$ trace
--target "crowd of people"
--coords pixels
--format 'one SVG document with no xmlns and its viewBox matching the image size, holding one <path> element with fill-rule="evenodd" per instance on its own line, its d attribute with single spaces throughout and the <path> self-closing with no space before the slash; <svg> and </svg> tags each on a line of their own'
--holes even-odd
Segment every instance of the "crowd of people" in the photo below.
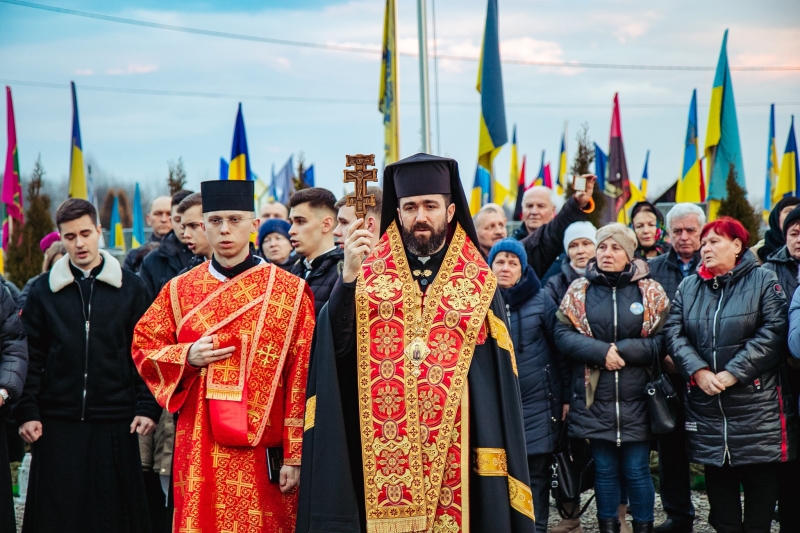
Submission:
<svg viewBox="0 0 800 533">
<path fill-rule="evenodd" d="M 665 214 L 646 200 L 633 206 L 630 223 L 591 224 L 593 178 L 565 201 L 545 187 L 531 187 L 522 198 L 522 222 L 510 237 L 504 207 L 488 203 L 470 217 L 455 161 L 420 154 L 386 167 L 383 188 L 369 187 L 374 202 L 360 220 L 353 207 L 321 187 L 298 190 L 287 205 L 269 201 L 255 212 L 249 182 L 203 182 L 200 192 L 183 191 L 153 200 L 146 216 L 151 240 L 119 262 L 101 248 L 96 209 L 87 201 L 70 199 L 57 209 L 57 231 L 42 240 L 43 268 L 21 291 L 4 280 L 0 296 L 0 430 L 0 461 L 20 461 L 27 442 L 33 455 L 22 532 L 303 531 L 533 531 L 580 532 L 579 501 L 561 502 L 571 516 L 549 524 L 553 456 L 567 439 L 586 447 L 593 461 L 598 526 L 602 533 L 689 533 L 694 528 L 690 464 L 704 465 L 710 525 L 720 532 L 768 532 L 776 516 L 782 531 L 800 531 L 797 400 L 800 396 L 800 199 L 786 198 L 774 206 L 764 240 L 749 249 L 750 235 L 738 221 L 724 217 L 708 222 L 701 206 L 679 202 Z M 673 431 L 654 434 L 648 398 L 648 383 L 663 372 L 679 400 Z M 0 467 L 0 532 L 15 531 L 9 470 Z M 655 490 L 649 463 L 655 449 L 664 523 L 654 524 Z"/>
</svg>

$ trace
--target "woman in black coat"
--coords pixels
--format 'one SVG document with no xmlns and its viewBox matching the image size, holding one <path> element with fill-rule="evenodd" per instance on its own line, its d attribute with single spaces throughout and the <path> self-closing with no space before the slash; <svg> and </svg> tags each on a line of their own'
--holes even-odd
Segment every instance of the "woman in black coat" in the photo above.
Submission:
<svg viewBox="0 0 800 533">
<path fill-rule="evenodd" d="M 620 528 L 617 513 L 620 500 L 620 477 L 624 478 L 630 502 L 634 532 L 651 532 L 653 527 L 654 489 L 649 471 L 649 452 L 651 435 L 644 388 L 650 379 L 649 370 L 661 357 L 661 340 L 656 335 L 669 309 L 669 300 L 660 285 L 648 277 L 649 271 L 646 261 L 634 257 L 637 241 L 633 230 L 615 222 L 597 231 L 597 257 L 588 263 L 585 277 L 573 282 L 560 305 L 555 333 L 558 350 L 573 361 L 572 392 L 569 419 L 570 436 L 589 439 L 595 466 L 595 487 L 598 522 L 602 533 L 618 532 Z"/>
<path fill-rule="evenodd" d="M 786 298 L 775 274 L 758 266 L 754 256 L 746 250 L 749 234 L 737 220 L 723 217 L 706 225 L 701 235 L 703 265 L 694 276 L 685 279 L 679 287 L 665 331 L 669 353 L 690 384 L 685 404 L 688 454 L 691 462 L 704 464 L 710 511 L 710 524 L 719 532 L 769 532 L 778 493 L 778 465 L 795 458 L 796 450 L 795 408 L 787 385 L 783 362 L 787 330 Z M 743 521 L 739 485 L 744 488 L 746 506 Z"/>
<path fill-rule="evenodd" d="M 506 306 L 517 365 L 525 428 L 526 444 L 534 505 L 537 532 L 546 533 L 549 515 L 549 499 L 551 455 L 556 449 L 563 419 L 566 414 L 562 406 L 569 401 L 569 370 L 564 360 L 556 358 L 552 337 L 552 333 L 555 323 L 556 305 L 541 289 L 540 281 L 534 271 L 526 262 L 527 257 L 524 247 L 516 239 L 504 239 L 493 246 L 488 257 Z"/>
</svg>

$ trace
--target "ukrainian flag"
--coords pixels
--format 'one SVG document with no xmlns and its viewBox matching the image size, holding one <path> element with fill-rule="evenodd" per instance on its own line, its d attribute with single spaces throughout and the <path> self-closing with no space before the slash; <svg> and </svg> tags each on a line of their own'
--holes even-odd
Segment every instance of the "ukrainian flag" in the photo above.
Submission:
<svg viewBox="0 0 800 533">
<path fill-rule="evenodd" d="M 119 211 L 119 201 L 117 196 L 115 196 L 111 215 L 110 226 L 110 247 L 120 249 L 124 252 L 126 248 L 124 238 L 124 234 Z"/>
<path fill-rule="evenodd" d="M 771 107 L 767 167 L 767 176 L 768 184 L 771 184 L 771 194 L 770 211 L 773 204 L 777 204 L 783 197 L 795 194 L 796 190 L 796 185 L 793 178 L 783 180 L 779 170 L 777 155 L 777 146 L 775 136 L 774 103 Z M 765 209 L 768 207 L 765 201 Z"/>
<path fill-rule="evenodd" d="M 641 201 L 646 201 L 646 196 L 648 177 L 649 149 L 646 154 L 646 158 L 641 180 L 641 187 L 637 187 L 631 180 L 630 185 L 630 189 L 631 195 L 629 199 L 626 203 L 623 210 L 618 213 L 617 221 L 624 224 L 633 222 L 631 221 L 629 216 L 632 209 L 635 204 Z"/>
<path fill-rule="evenodd" d="M 506 197 L 508 200 L 509 206 L 515 204 L 518 192 L 517 190 L 519 181 L 519 171 L 518 150 L 516 132 L 516 123 L 513 128 L 511 150 L 510 174 L 508 192 Z"/>
<path fill-rule="evenodd" d="M 396 0 L 387 0 L 386 5 L 384 21 L 382 54 L 379 95 L 379 111 L 383 114 L 384 134 L 384 166 L 393 163 L 400 159 L 399 140 L 399 95 L 398 60 L 396 40 Z"/>
<path fill-rule="evenodd" d="M 705 145 L 707 165 L 709 210 L 709 221 L 715 220 L 720 201 L 727 197 L 726 182 L 731 165 L 733 165 L 738 183 L 746 190 L 746 185 L 743 165 L 734 97 L 727 54 L 727 43 L 728 29 L 724 35 L 712 91 Z"/>
<path fill-rule="evenodd" d="M 545 151 L 543 150 L 542 152 L 540 166 L 537 176 L 534 180 L 532 186 L 545 186 Z"/>
<path fill-rule="evenodd" d="M 140 247 L 145 243 L 144 226 L 144 218 L 141 200 L 139 183 L 137 181 L 135 188 L 133 207 L 132 247 L 132 249 Z"/>
<path fill-rule="evenodd" d="M 703 201 L 700 162 L 698 158 L 698 129 L 696 88 L 693 93 L 689 111 L 687 130 L 686 134 L 681 177 L 678 182 L 676 193 L 676 202 L 689 202 L 698 203 Z"/>
<path fill-rule="evenodd" d="M 785 151 L 781 163 L 778 183 L 782 186 L 785 184 L 791 184 L 795 190 L 798 190 L 797 180 L 800 175 L 800 170 L 798 170 L 798 163 L 797 146 L 794 125 L 794 116 L 792 116 L 790 129 Z"/>
<path fill-rule="evenodd" d="M 562 134 L 559 161 L 559 167 L 556 186 L 556 191 L 559 196 L 563 195 L 566 184 L 566 176 L 568 165 L 567 161 L 566 142 L 566 123 L 565 126 L 565 130 Z"/>
<path fill-rule="evenodd" d="M 87 182 L 84 170 L 84 165 L 77 104 L 76 90 L 74 82 L 71 82 L 71 88 L 73 111 L 72 133 L 71 146 L 71 157 L 68 194 L 70 198 L 78 198 L 88 200 Z"/>
<path fill-rule="evenodd" d="M 478 164 L 470 198 L 470 213 L 474 216 L 480 209 L 483 205 L 492 201 L 491 196 L 491 176 L 488 170 L 479 165 Z"/>
<path fill-rule="evenodd" d="M 478 159 L 478 164 L 492 174 L 493 160 L 501 148 L 507 141 L 507 132 L 505 115 L 501 67 L 499 49 L 498 20 L 498 11 L 497 0 L 488 0 L 487 14 L 478 72 L 477 89 L 481 96 L 481 108 Z"/>
<path fill-rule="evenodd" d="M 228 174 L 227 180 L 251 180 L 250 163 L 241 103 L 239 104 L 235 127 Z"/>
<path fill-rule="evenodd" d="M 649 157 L 650 150 L 648 150 L 646 154 L 646 158 L 641 180 L 640 189 L 641 195 L 646 198 L 648 186 L 649 175 L 648 171 Z"/>
</svg>

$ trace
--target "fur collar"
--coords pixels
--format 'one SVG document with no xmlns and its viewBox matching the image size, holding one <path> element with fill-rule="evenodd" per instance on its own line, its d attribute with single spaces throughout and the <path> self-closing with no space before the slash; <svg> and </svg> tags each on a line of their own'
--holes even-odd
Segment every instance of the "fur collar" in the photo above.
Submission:
<svg viewBox="0 0 800 533">
<path fill-rule="evenodd" d="M 70 268 L 69 260 L 69 256 L 65 255 L 54 264 L 49 274 L 49 287 L 54 294 L 74 282 L 74 277 Z M 101 249 L 99 252 L 104 260 L 104 265 L 100 273 L 96 279 L 116 288 L 122 287 L 122 269 L 118 261 L 106 251 Z"/>
</svg>

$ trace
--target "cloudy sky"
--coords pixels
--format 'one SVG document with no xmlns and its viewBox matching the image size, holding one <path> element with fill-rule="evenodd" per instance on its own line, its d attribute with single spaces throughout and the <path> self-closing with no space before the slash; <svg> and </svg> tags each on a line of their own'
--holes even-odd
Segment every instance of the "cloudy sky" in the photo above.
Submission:
<svg viewBox="0 0 800 533">
<path fill-rule="evenodd" d="M 300 151 L 316 169 L 318 184 L 342 194 L 341 175 L 346 153 L 382 153 L 382 118 L 377 109 L 380 55 L 315 49 L 190 34 L 92 19 L 0 2 L 0 81 L 13 87 L 21 170 L 28 174 L 39 153 L 51 178 L 66 178 L 69 166 L 71 119 L 69 80 L 77 84 L 84 153 L 108 175 L 150 188 L 163 186 L 168 160 L 183 156 L 191 187 L 218 176 L 219 156 L 229 157 L 237 103 L 242 101 L 253 171 L 264 177 Z M 607 148 L 613 95 L 619 91 L 625 147 L 630 175 L 638 180 L 649 148 L 652 193 L 668 187 L 679 175 L 691 90 L 698 89 L 700 138 L 704 140 L 712 81 L 724 30 L 729 29 L 728 53 L 732 66 L 800 66 L 800 3 L 795 0 L 726 1 L 674 0 L 670 2 L 519 0 L 499 0 L 501 54 L 504 59 L 713 67 L 710 71 L 669 71 L 566 68 L 503 64 L 503 78 L 508 128 L 517 123 L 520 152 L 528 155 L 528 171 L 536 174 L 542 149 L 555 165 L 564 122 L 568 122 L 570 159 L 580 125 L 587 122 L 591 138 Z M 159 1 L 39 0 L 46 5 L 145 21 L 263 37 L 379 49 L 385 2 L 320 0 L 212 1 Z M 770 101 L 776 103 L 777 144 L 782 155 L 792 114 L 800 116 L 800 70 L 779 72 L 734 71 L 733 79 L 745 169 L 751 200 L 762 199 Z M 475 89 L 477 62 L 438 60 L 438 109 L 432 106 L 433 152 L 458 159 L 464 183 L 472 183 L 478 140 L 479 96 Z M 442 54 L 478 57 L 485 17 L 486 0 L 428 0 L 430 50 L 434 49 L 432 12 L 435 7 L 436 48 Z M 399 19 L 400 76 L 401 153 L 407 157 L 421 147 L 415 0 L 397 0 Z M 506 146 L 496 160 L 496 172 L 507 180 L 510 150 Z M 157 95 L 110 91 L 105 88 L 163 91 Z M 434 63 L 431 59 L 431 94 L 434 101 Z"/>
</svg>

